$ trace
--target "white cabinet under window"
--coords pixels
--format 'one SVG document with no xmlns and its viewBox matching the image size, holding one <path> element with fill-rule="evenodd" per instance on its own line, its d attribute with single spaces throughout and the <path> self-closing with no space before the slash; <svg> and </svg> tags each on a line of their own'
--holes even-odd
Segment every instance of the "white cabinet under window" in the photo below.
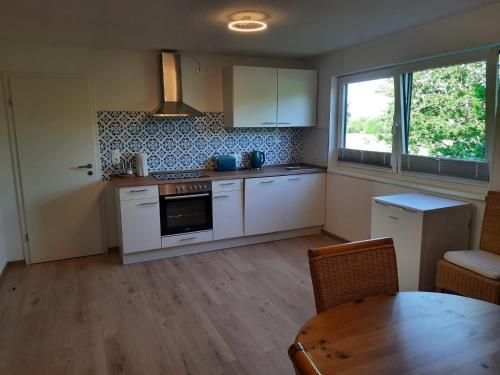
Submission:
<svg viewBox="0 0 500 375">
<path fill-rule="evenodd" d="M 245 214 L 244 231 L 246 236 L 282 231 L 286 230 L 286 218 L 287 214 L 286 203 L 286 180 L 282 176 L 278 177 L 272 177 L 245 179 Z"/>
<path fill-rule="evenodd" d="M 314 174 L 309 174 L 288 176 L 284 177 L 286 181 L 287 211 L 287 230 L 303 228 L 323 225 L 325 220 L 325 181 L 326 177 L 324 173 L 316 173 Z"/>
<path fill-rule="evenodd" d="M 214 181 L 212 197 L 213 201 L 213 240 L 220 240 L 230 238 L 241 237 L 244 235 L 243 222 L 243 193 L 242 188 L 244 180 L 238 179 L 234 180 Z"/>
<path fill-rule="evenodd" d="M 130 253 L 161 248 L 161 238 L 160 215 L 158 190 L 156 186 L 141 188 L 121 188 L 119 194 L 121 198 L 119 207 L 120 211 L 122 242 L 123 253 Z M 145 194 L 154 189 L 156 190 L 155 196 L 147 198 L 131 199 L 130 193 L 133 190 L 138 192 L 134 194 Z"/>
<path fill-rule="evenodd" d="M 317 79 L 317 72 L 312 70 L 238 66 L 225 69 L 223 78 L 224 88 L 224 101 L 225 127 L 301 127 L 316 126 Z"/>
<path fill-rule="evenodd" d="M 393 237 L 396 253 L 400 291 L 414 291 L 419 290 L 434 291 L 436 264 L 446 251 L 468 249 L 471 217 L 471 205 L 463 202 L 421 194 L 402 194 L 398 195 L 374 197 L 372 202 L 371 233 L 371 238 L 388 237 Z"/>
</svg>

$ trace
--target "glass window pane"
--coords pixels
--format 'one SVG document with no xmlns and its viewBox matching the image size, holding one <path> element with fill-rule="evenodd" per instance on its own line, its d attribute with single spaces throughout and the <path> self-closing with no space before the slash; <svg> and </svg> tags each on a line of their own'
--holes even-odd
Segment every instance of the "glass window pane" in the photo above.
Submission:
<svg viewBox="0 0 500 375">
<path fill-rule="evenodd" d="M 444 157 L 471 160 L 485 160 L 485 152 L 486 76 L 486 61 L 476 62 L 424 70 L 413 73 L 413 78 L 410 119 L 409 123 L 408 150 L 409 154 L 434 157 Z"/>
<path fill-rule="evenodd" d="M 392 152 L 392 131 L 394 108 L 394 80 L 392 77 L 361 82 L 353 83 L 347 85 L 347 98 L 345 114 L 345 148 L 370 151 L 387 152 Z"/>
</svg>

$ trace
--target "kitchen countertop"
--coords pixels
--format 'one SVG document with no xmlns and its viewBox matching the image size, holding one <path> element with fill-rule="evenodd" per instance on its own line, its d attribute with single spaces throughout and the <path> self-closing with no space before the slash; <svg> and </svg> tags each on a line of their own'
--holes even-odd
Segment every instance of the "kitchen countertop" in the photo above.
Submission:
<svg viewBox="0 0 500 375">
<path fill-rule="evenodd" d="M 169 183 L 191 182 L 236 179 L 254 178 L 304 174 L 325 172 L 327 168 L 304 164 L 299 165 L 295 164 L 292 166 L 299 166 L 303 168 L 292 170 L 286 169 L 287 165 L 266 166 L 259 170 L 246 170 L 226 171 L 204 170 L 172 171 L 166 171 L 166 173 L 195 172 L 201 172 L 207 174 L 207 177 L 191 179 L 184 179 L 161 181 L 154 178 L 151 174 L 146 177 L 124 177 L 112 176 L 110 180 L 113 185 L 117 188 L 124 187 L 150 185 L 159 185 Z"/>
</svg>

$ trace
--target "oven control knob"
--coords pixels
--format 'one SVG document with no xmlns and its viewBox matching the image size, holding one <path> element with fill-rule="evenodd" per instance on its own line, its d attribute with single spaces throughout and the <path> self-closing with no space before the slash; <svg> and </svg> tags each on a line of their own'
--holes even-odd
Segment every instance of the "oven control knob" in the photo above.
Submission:
<svg viewBox="0 0 500 375">
<path fill-rule="evenodd" d="M 202 187 L 203 186 L 199 185 L 198 184 L 197 189 L 202 189 Z"/>
<path fill-rule="evenodd" d="M 179 192 L 180 190 L 180 188 L 178 187 L 176 187 L 176 192 Z"/>
<path fill-rule="evenodd" d="M 192 186 L 190 186 L 187 188 L 191 191 L 192 190 Z"/>
</svg>

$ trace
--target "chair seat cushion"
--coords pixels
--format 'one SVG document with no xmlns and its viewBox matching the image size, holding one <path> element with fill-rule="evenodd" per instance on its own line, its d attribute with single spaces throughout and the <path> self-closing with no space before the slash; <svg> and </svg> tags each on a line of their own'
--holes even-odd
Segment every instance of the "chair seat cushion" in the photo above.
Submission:
<svg viewBox="0 0 500 375">
<path fill-rule="evenodd" d="M 444 259 L 449 262 L 491 279 L 496 280 L 500 280 L 500 256 L 491 252 L 479 250 L 467 250 L 463 251 L 449 251 L 444 254 Z"/>
</svg>

